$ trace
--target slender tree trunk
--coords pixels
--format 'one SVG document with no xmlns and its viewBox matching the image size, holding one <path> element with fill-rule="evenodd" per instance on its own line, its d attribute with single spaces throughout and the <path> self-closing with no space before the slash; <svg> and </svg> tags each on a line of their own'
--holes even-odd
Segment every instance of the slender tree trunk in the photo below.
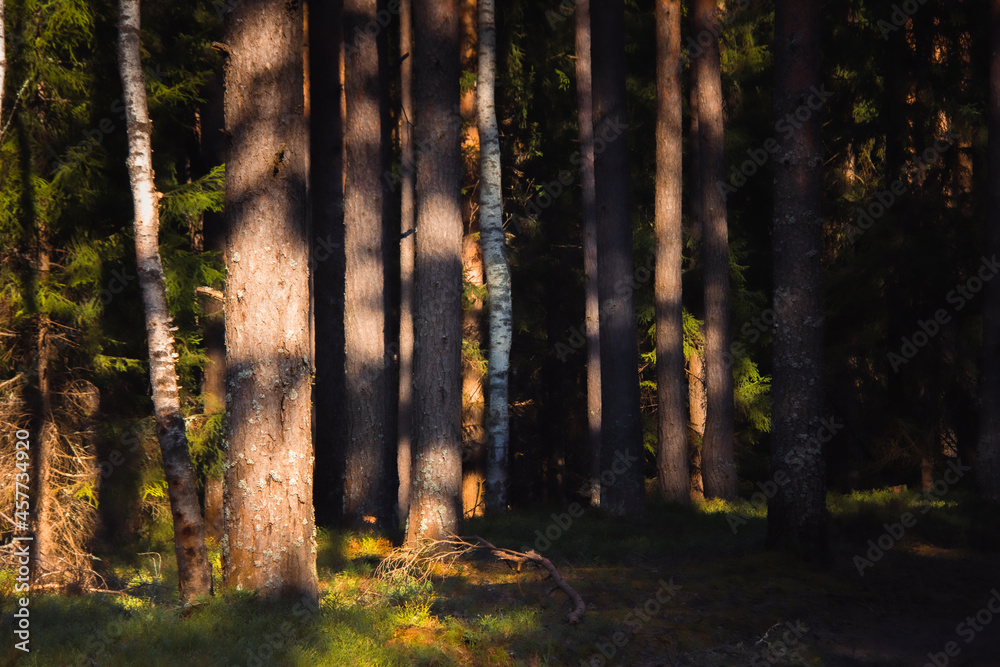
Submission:
<svg viewBox="0 0 1000 667">
<path fill-rule="evenodd" d="M 226 533 L 223 543 L 223 572 L 226 585 L 261 590 L 266 595 L 296 596 L 313 605 L 318 597 L 313 499 L 313 454 L 310 413 L 312 370 L 309 311 L 309 232 L 306 216 L 306 155 L 308 140 L 305 120 L 302 52 L 303 22 L 301 6 L 274 0 L 237 3 L 227 16 L 226 129 L 230 138 L 225 195 L 227 234 L 225 306 L 227 353 L 227 457 L 225 477 Z"/>
<path fill-rule="evenodd" d="M 1000 401 L 1000 285 L 988 280 L 984 285 L 983 330 L 983 369 L 981 394 L 980 431 L 976 460 L 976 478 L 980 496 L 989 502 L 1000 503 L 1000 416 L 996 408 Z M 1000 252 L 1000 162 L 1000 0 L 992 0 L 990 22 L 990 53 L 988 111 L 989 134 L 987 153 L 987 178 L 989 183 L 986 219 L 988 238 L 987 256 Z"/>
<path fill-rule="evenodd" d="M 689 445 L 690 482 L 689 491 L 691 500 L 704 500 L 704 489 L 702 475 L 702 463 L 701 455 L 706 423 L 706 415 L 707 399 L 705 389 L 703 347 L 699 345 L 692 349 L 687 361 L 688 401 L 690 434 Z"/>
<path fill-rule="evenodd" d="M 657 110 L 656 153 L 657 167 L 655 200 L 656 254 L 655 281 L 658 414 L 658 443 L 657 462 L 659 491 L 665 499 L 689 502 L 689 470 L 684 388 L 685 359 L 683 349 L 682 274 L 683 226 L 682 217 L 682 95 L 680 73 L 680 0 L 658 0 L 655 9 L 657 40 Z"/>
<path fill-rule="evenodd" d="M 341 68 L 342 48 L 342 0 L 311 0 L 309 7 L 310 26 L 310 196 L 312 223 L 312 268 L 314 316 L 316 375 L 314 390 L 316 481 L 314 492 L 317 523 L 329 525 L 343 518 L 344 482 L 343 452 L 346 448 L 346 424 L 342 413 L 345 402 L 345 336 L 344 297 L 345 293 L 344 204 Z"/>
<path fill-rule="evenodd" d="M 460 146 L 458 31 L 458 9 L 454 0 L 425 0 L 414 6 L 414 33 L 417 37 L 415 69 L 416 78 L 417 220 L 415 268 L 414 433 L 413 468 L 407 542 L 414 543 L 423 538 L 435 538 L 460 529 L 462 517 L 461 494 L 461 289 L 462 224 L 460 204 L 461 165 Z"/>
<path fill-rule="evenodd" d="M 34 449 L 32 455 L 33 473 L 31 481 L 34 488 L 34 499 L 32 527 L 34 539 L 31 547 L 36 565 L 31 572 L 37 584 L 45 573 L 58 570 L 57 554 L 59 550 L 54 533 L 53 500 L 53 462 L 58 450 L 58 432 L 54 419 L 52 405 L 51 366 L 54 351 L 51 339 L 52 327 L 47 313 L 40 309 L 37 315 L 38 329 L 35 349 L 37 356 L 36 370 L 37 386 Z M 42 220 L 38 220 L 37 274 L 39 287 L 46 286 L 51 266 L 50 259 L 50 246 L 47 226 Z"/>
<path fill-rule="evenodd" d="M 639 400 L 637 333 L 633 294 L 615 288 L 622 284 L 632 284 L 633 268 L 628 137 L 625 128 L 596 158 L 595 167 L 599 251 L 600 341 L 602 379 L 602 505 L 611 515 L 635 517 L 641 514 L 644 500 L 643 470 Z M 593 71 L 594 127 L 623 126 L 627 123 L 624 16 L 624 0 L 603 0 L 591 6 Z"/>
<path fill-rule="evenodd" d="M 774 203 L 774 300 L 776 312 L 773 377 L 771 479 L 777 482 L 777 493 L 769 500 L 767 544 L 771 547 L 787 548 L 811 560 L 825 560 L 827 554 L 824 459 L 819 436 L 823 415 L 823 331 L 821 241 L 822 164 L 821 117 L 815 113 L 793 135 L 779 139 L 781 159 L 775 163 Z M 777 121 L 794 112 L 820 83 L 820 3 L 777 0 L 775 12 L 775 61 L 774 116 Z"/>
<path fill-rule="evenodd" d="M 499 137 L 494 97 L 496 61 L 495 0 L 478 0 L 478 65 L 477 98 L 481 172 L 480 197 L 480 233 L 489 299 L 489 332 L 487 429 L 489 438 L 485 495 L 487 512 L 503 512 L 507 507 L 509 430 L 508 407 L 508 376 L 512 329 L 510 272 L 507 261 L 502 215 L 502 199 Z"/>
<path fill-rule="evenodd" d="M 737 492 L 737 477 L 734 462 L 734 404 L 732 370 L 728 362 L 730 341 L 730 296 L 727 217 L 725 199 L 717 184 L 724 179 L 724 144 L 720 60 L 716 25 L 716 0 L 694 0 L 695 35 L 709 35 L 710 41 L 699 58 L 694 61 L 698 91 L 700 179 L 703 209 L 705 309 L 707 421 L 702 453 L 702 471 L 706 496 L 733 499 Z"/>
<path fill-rule="evenodd" d="M 411 475 L 413 368 L 414 331 L 413 326 L 413 285 L 415 240 L 414 162 L 413 125 L 414 117 L 413 94 L 413 69 L 412 0 L 400 0 L 401 107 L 402 111 L 400 122 L 401 191 L 400 297 L 399 386 L 397 463 L 399 479 L 398 496 L 398 517 L 400 525 L 405 521 L 409 510 Z"/>
<path fill-rule="evenodd" d="M 597 225 L 594 162 L 593 94 L 592 88 L 590 2 L 586 0 L 577 0 L 575 16 L 575 62 L 577 85 L 578 121 L 581 161 L 582 216 L 585 286 L 585 333 L 587 348 L 587 396 L 588 436 L 590 459 L 590 497 L 592 506 L 600 506 L 601 444 L 601 378 L 598 279 Z"/>
<path fill-rule="evenodd" d="M 385 313 L 383 306 L 384 286 L 382 140 L 379 75 L 379 51 L 375 35 L 364 29 L 366 25 L 377 22 L 377 0 L 344 0 L 345 34 L 354 35 L 353 46 L 345 51 L 345 95 L 347 106 L 347 122 L 344 129 L 345 163 L 345 245 L 346 267 L 345 325 L 347 393 L 346 413 L 348 432 L 345 456 L 345 517 L 349 524 L 360 525 L 367 521 L 386 529 L 390 524 L 391 500 L 387 482 L 388 449 L 386 435 L 389 385 L 384 343 Z"/>
<path fill-rule="evenodd" d="M 135 210 L 134 222 L 138 277 L 144 305 L 155 417 L 174 525 L 175 546 L 181 599 L 187 601 L 211 592 L 211 571 L 205 544 L 205 536 L 195 479 L 189 456 L 184 419 L 180 411 L 171 322 L 166 299 L 165 280 L 158 248 L 158 201 L 161 195 L 155 190 L 152 161 L 151 131 L 143 72 L 140 57 L 140 0 L 120 0 L 119 61 L 124 93 L 129 147 L 128 167 Z"/>
</svg>

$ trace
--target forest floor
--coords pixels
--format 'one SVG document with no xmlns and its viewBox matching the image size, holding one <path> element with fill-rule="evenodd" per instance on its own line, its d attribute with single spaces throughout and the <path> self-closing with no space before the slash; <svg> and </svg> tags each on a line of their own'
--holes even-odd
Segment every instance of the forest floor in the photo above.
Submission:
<svg viewBox="0 0 1000 667">
<path fill-rule="evenodd" d="M 0 663 L 7 665 L 225 665 L 346 665 L 624 665 L 640 667 L 776 665 L 1000 667 L 1000 612 L 1000 570 L 1000 519 L 951 491 L 948 502 L 923 503 L 915 492 L 882 491 L 831 496 L 831 560 L 828 568 L 810 566 L 788 556 L 763 550 L 765 523 L 762 509 L 746 504 L 702 503 L 691 508 L 655 505 L 637 525 L 604 519 L 595 511 L 571 503 L 542 511 L 466 521 L 465 534 L 482 536 L 498 546 L 520 550 L 534 548 L 550 559 L 585 601 L 588 609 L 579 625 L 567 622 L 570 603 L 541 570 L 526 568 L 519 572 L 489 557 L 463 558 L 424 583 L 411 579 L 387 583 L 373 580 L 372 571 L 392 547 L 387 539 L 372 534 L 320 531 L 320 609 L 268 603 L 246 592 L 228 592 L 187 608 L 177 602 L 168 544 L 159 545 L 165 559 L 161 570 L 147 555 L 117 567 L 124 594 L 35 594 L 31 601 L 31 653 L 13 648 L 12 576 L 0 575 Z"/>
</svg>

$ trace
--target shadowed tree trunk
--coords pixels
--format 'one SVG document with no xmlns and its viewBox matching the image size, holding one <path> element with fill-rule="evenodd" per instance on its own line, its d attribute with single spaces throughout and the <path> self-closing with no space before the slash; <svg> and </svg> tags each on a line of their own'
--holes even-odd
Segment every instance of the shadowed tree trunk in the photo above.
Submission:
<svg viewBox="0 0 1000 667">
<path fill-rule="evenodd" d="M 1000 503 L 1000 413 L 995 407 L 1000 404 L 1000 284 L 990 281 L 984 283 L 983 329 L 983 373 L 981 383 L 980 433 L 976 461 L 976 479 L 981 498 L 994 503 Z M 992 0 L 990 22 L 990 50 L 988 112 L 989 133 L 987 153 L 987 177 L 989 185 L 986 218 L 988 245 L 985 251 L 986 257 L 1000 252 L 1000 165 L 1000 0 Z"/>
<path fill-rule="evenodd" d="M 680 0 L 658 0 L 655 9 L 657 40 L 657 107 L 655 217 L 656 237 L 656 262 L 655 273 L 658 447 L 657 462 L 659 492 L 665 499 L 689 502 L 689 473 L 684 384 L 685 363 L 683 347 L 682 276 L 683 229 L 682 222 L 682 95 L 680 75 Z"/>
<path fill-rule="evenodd" d="M 698 92 L 700 182 L 702 198 L 705 301 L 705 351 L 707 406 L 707 420 L 702 452 L 702 475 L 706 497 L 735 498 L 737 491 L 737 478 L 734 462 L 734 404 L 732 371 L 729 361 L 730 325 L 730 296 L 727 217 L 725 198 L 718 185 L 724 178 L 724 143 L 720 61 L 716 14 L 717 0 L 694 0 L 694 34 L 709 36 L 709 42 L 704 51 L 694 62 Z"/>
<path fill-rule="evenodd" d="M 485 492 L 486 509 L 490 512 L 506 511 L 507 505 L 509 429 L 508 408 L 508 374 L 512 332 L 511 295 L 510 273 L 507 261 L 502 215 L 500 148 L 494 96 L 496 61 L 496 41 L 494 0 L 478 0 L 478 65 L 477 98 L 481 172 L 480 197 L 480 234 L 489 298 L 489 333 L 487 429 L 489 438 Z"/>
<path fill-rule="evenodd" d="M 152 127 L 149 119 L 144 78 L 140 57 L 140 0 L 120 0 L 119 62 L 124 94 L 129 148 L 128 167 L 135 212 L 134 225 L 138 275 L 144 306 L 155 418 L 173 520 L 179 584 L 181 599 L 187 602 L 211 592 L 211 572 L 195 479 L 189 456 L 184 419 L 180 411 L 171 320 L 167 306 L 165 280 L 158 247 L 159 218 L 158 203 L 161 196 L 155 189 L 152 161 L 151 136 Z"/>
<path fill-rule="evenodd" d="M 638 352 L 633 291 L 616 289 L 619 285 L 632 283 L 633 268 L 628 138 L 624 130 L 596 157 L 595 169 L 599 251 L 600 336 L 602 403 L 602 507 L 614 516 L 635 517 L 641 514 L 644 499 L 638 373 Z M 624 0 L 603 0 L 591 5 L 593 73 L 594 127 L 623 126 L 627 123 L 624 16 Z"/>
<path fill-rule="evenodd" d="M 314 295 L 314 325 L 316 372 L 314 391 L 316 482 L 314 492 L 317 522 L 326 526 L 343 518 L 344 470 L 343 453 L 346 447 L 346 425 L 342 410 L 346 402 L 345 387 L 344 295 L 345 291 L 344 205 L 341 69 L 342 41 L 342 0 L 312 0 L 309 5 L 310 35 L 309 57 L 310 85 L 310 193 L 312 221 L 312 276 Z"/>
<path fill-rule="evenodd" d="M 401 96 L 400 141 L 401 163 L 401 192 L 400 297 L 399 386 L 397 463 L 399 477 L 398 498 L 398 519 L 400 524 L 406 521 L 409 508 L 411 476 L 413 361 L 414 333 L 413 328 L 413 284 L 415 241 L 414 162 L 413 127 L 414 112 L 413 103 L 413 67 L 412 0 L 400 0 L 400 52 L 402 60 L 400 68 Z"/>
<path fill-rule="evenodd" d="M 587 349 L 587 404 L 590 463 L 590 498 L 592 506 L 600 506 L 601 444 L 601 386 L 597 230 L 596 204 L 595 197 L 593 105 L 592 82 L 590 4 L 589 0 L 577 0 L 575 16 L 575 61 L 578 108 L 578 127 L 581 159 L 582 221 L 585 285 L 585 333 Z"/>
<path fill-rule="evenodd" d="M 462 518 L 461 491 L 462 478 L 461 425 L 461 356 L 462 226 L 460 196 L 461 183 L 459 94 L 458 9 L 454 0 L 426 0 L 414 6 L 414 33 L 417 38 L 415 68 L 416 81 L 417 221 L 415 266 L 414 433 L 413 466 L 407 540 L 412 544 L 423 538 L 437 538 L 460 529 Z"/>
<path fill-rule="evenodd" d="M 384 286 L 382 140 L 379 75 L 379 50 L 375 34 L 364 30 L 365 25 L 377 22 L 377 0 L 344 0 L 344 34 L 355 35 L 350 47 L 345 50 L 345 94 L 348 119 L 344 128 L 345 172 L 344 212 L 346 277 L 344 330 L 346 347 L 347 431 L 345 458 L 344 504 L 345 518 L 350 525 L 374 524 L 381 528 L 389 528 L 392 502 L 387 477 L 388 449 L 386 429 L 388 425 L 389 387 L 384 341 L 385 313 L 383 306 Z"/>
<path fill-rule="evenodd" d="M 225 197 L 227 232 L 225 307 L 227 352 L 227 456 L 225 476 L 226 533 L 223 542 L 223 572 L 226 585 L 261 591 L 265 596 L 294 596 L 314 605 L 318 597 L 313 499 L 313 449 L 311 441 L 311 391 L 312 371 L 309 310 L 309 231 L 306 222 L 306 155 L 308 140 L 304 109 L 303 60 L 303 18 L 301 5 L 271 0 L 247 0 L 234 6 L 226 18 L 226 131 L 230 138 Z"/>
<path fill-rule="evenodd" d="M 773 245 L 774 249 L 774 299 L 776 314 L 774 345 L 771 472 L 778 491 L 769 501 L 767 545 L 773 547 L 787 548 L 811 560 L 825 560 L 827 553 L 824 459 L 818 435 L 823 415 L 823 331 L 821 243 L 822 164 L 821 115 L 814 114 L 794 133 L 779 140 L 781 147 L 775 164 Z M 774 118 L 778 120 L 796 111 L 820 84 L 820 7 L 819 3 L 778 0 L 775 11 L 775 59 Z"/>
</svg>

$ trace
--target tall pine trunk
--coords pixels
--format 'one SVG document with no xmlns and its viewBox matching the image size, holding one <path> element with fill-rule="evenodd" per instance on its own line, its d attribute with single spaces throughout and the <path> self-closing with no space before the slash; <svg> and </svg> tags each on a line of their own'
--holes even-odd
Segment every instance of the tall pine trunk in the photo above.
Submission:
<svg viewBox="0 0 1000 667">
<path fill-rule="evenodd" d="M 303 68 L 303 19 L 301 5 L 272 0 L 238 3 L 226 17 L 226 130 L 230 139 L 225 198 L 227 236 L 225 306 L 227 352 L 227 456 L 225 476 L 225 534 L 223 542 L 223 572 L 226 585 L 261 591 L 266 596 L 296 596 L 313 605 L 318 597 L 313 499 L 313 449 L 311 439 L 311 391 L 312 371 L 309 310 L 309 231 L 306 221 L 306 155 L 308 140 L 304 113 Z"/>
<path fill-rule="evenodd" d="M 614 127 L 621 129 L 621 134 L 596 156 L 595 169 L 599 251 L 598 259 L 602 404 L 602 507 L 615 516 L 636 517 L 642 512 L 644 498 L 642 449 L 639 401 L 637 331 L 633 294 L 615 287 L 633 282 L 633 270 L 629 155 L 627 129 L 624 11 L 624 0 L 602 0 L 591 5 L 594 128 Z"/>
<path fill-rule="evenodd" d="M 727 216 L 725 198 L 717 183 L 724 181 L 725 164 L 720 60 L 715 0 L 694 0 L 694 34 L 709 36 L 709 42 L 704 51 L 694 62 L 698 92 L 700 179 L 703 218 L 703 244 L 705 299 L 705 345 L 707 412 L 706 430 L 702 451 L 702 473 L 706 497 L 735 498 L 737 491 L 737 477 L 734 462 L 734 403 L 732 371 L 729 361 L 730 333 L 730 295 Z"/>
<path fill-rule="evenodd" d="M 824 458 L 819 436 L 823 415 L 823 340 L 821 215 L 823 158 L 820 115 L 815 113 L 792 134 L 779 139 L 781 159 L 775 162 L 773 247 L 774 251 L 774 301 L 776 313 L 774 345 L 771 472 L 778 491 L 769 501 L 767 542 L 770 547 L 786 548 L 812 560 L 824 560 L 827 554 Z M 794 113 L 820 84 L 820 7 L 819 3 L 777 0 L 775 14 L 775 50 L 774 117 L 776 121 Z"/>
<path fill-rule="evenodd" d="M 683 229 L 682 222 L 682 95 L 680 73 L 680 0 L 658 0 L 655 9 L 657 40 L 657 108 L 655 214 L 656 252 L 655 282 L 658 445 L 657 460 L 659 492 L 664 498 L 684 502 L 689 501 L 689 472 L 684 383 L 685 362 L 683 347 L 682 274 Z"/>
<path fill-rule="evenodd" d="M 577 0 L 575 16 L 575 69 L 577 84 L 578 122 L 581 162 L 582 233 L 584 253 L 585 317 L 585 334 L 587 350 L 587 380 L 588 450 L 590 454 L 590 497 L 592 506 L 600 506 L 601 444 L 601 386 L 598 269 L 597 230 L 593 110 L 590 6 L 589 0 Z"/>
<path fill-rule="evenodd" d="M 458 9 L 454 0 L 425 0 L 414 5 L 414 33 L 418 40 L 415 51 L 417 178 L 414 332 L 414 441 L 407 541 L 412 544 L 423 538 L 437 538 L 449 532 L 458 532 L 462 522 L 461 379 L 461 358 L 462 224 L 460 202 L 461 167 L 460 152 Z"/>
<path fill-rule="evenodd" d="M 413 93 L 413 67 L 412 0 L 400 0 L 400 78 L 401 114 L 399 131 L 401 160 L 401 192 L 400 291 L 399 382 L 397 463 L 399 480 L 398 495 L 398 517 L 400 525 L 406 521 L 409 509 L 412 466 L 412 416 L 414 331 L 413 325 L 415 230 L 415 193 L 414 189 L 415 163 L 413 136 L 414 116 Z"/>
<path fill-rule="evenodd" d="M 1000 503 L 1000 411 L 996 410 L 1000 402 L 1000 285 L 988 280 L 984 285 L 983 330 L 983 373 L 981 383 L 980 433 L 976 459 L 976 476 L 979 492 L 982 498 L 993 503 Z M 987 177 L 989 183 L 986 218 L 988 245 L 984 253 L 988 257 L 1000 252 L 1000 168 L 1000 0 L 992 0 L 990 23 L 990 63 L 989 67 Z"/>
<path fill-rule="evenodd" d="M 496 61 L 496 40 L 494 0 L 478 0 L 478 59 L 477 101 L 481 172 L 480 197 L 480 235 L 489 299 L 488 405 L 487 411 L 488 451 L 485 496 L 486 509 L 490 512 L 506 511 L 507 504 L 509 431 L 508 406 L 508 371 L 512 337 L 511 284 L 503 231 L 500 149 L 494 96 Z"/>
<path fill-rule="evenodd" d="M 345 96 L 347 108 L 347 121 L 344 128 L 345 172 L 344 213 L 346 270 L 345 311 L 346 375 L 347 401 L 344 412 L 347 420 L 344 489 L 344 509 L 347 522 L 356 526 L 368 522 L 383 528 L 389 528 L 392 502 L 388 481 L 389 369 L 386 363 L 385 346 L 383 207 L 381 100 L 379 80 L 379 50 L 375 34 L 363 28 L 377 20 L 377 0 L 344 0 L 344 32 L 352 36 L 351 47 L 345 50 Z"/>
<path fill-rule="evenodd" d="M 343 461 L 347 430 L 343 413 L 345 402 L 345 366 L 344 297 L 345 293 L 344 202 L 341 69 L 342 45 L 342 0 L 313 0 L 309 5 L 309 27 L 310 155 L 309 169 L 312 228 L 312 270 L 316 377 L 314 386 L 315 426 L 314 430 L 315 472 L 314 496 L 317 523 L 328 525 L 343 519 L 344 482 Z"/>
<path fill-rule="evenodd" d="M 155 189 L 152 161 L 151 137 L 152 127 L 149 119 L 144 78 L 140 57 L 140 0 L 120 0 L 119 62 L 124 94 L 129 149 L 128 166 L 135 212 L 134 224 L 138 278 L 143 299 L 148 343 L 154 412 L 174 526 L 174 534 L 181 599 L 187 601 L 211 592 L 211 572 L 195 478 L 189 456 L 184 419 L 180 411 L 171 320 L 167 304 L 164 274 L 158 248 L 159 215 L 158 202 L 161 196 Z"/>
</svg>

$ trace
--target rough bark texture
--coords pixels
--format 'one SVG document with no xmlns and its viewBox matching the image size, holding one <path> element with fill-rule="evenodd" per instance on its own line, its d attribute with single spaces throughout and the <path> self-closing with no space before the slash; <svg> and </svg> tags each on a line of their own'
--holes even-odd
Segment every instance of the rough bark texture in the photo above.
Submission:
<svg viewBox="0 0 1000 667">
<path fill-rule="evenodd" d="M 313 457 L 310 410 L 312 370 L 309 313 L 309 235 L 306 222 L 306 154 L 308 142 L 304 111 L 302 46 L 303 22 L 301 5 L 270 0 L 243 0 L 227 16 L 226 129 L 230 138 L 225 195 L 227 226 L 227 279 L 225 293 L 227 356 L 227 456 L 225 475 L 226 532 L 223 543 L 223 574 L 227 586 L 261 590 L 264 595 L 295 596 L 313 603 L 318 598 L 313 505 Z"/>
<path fill-rule="evenodd" d="M 148 343 L 154 413 L 173 520 L 180 592 L 182 600 L 187 601 L 211 592 L 211 570 L 205 543 L 205 536 L 195 479 L 189 456 L 184 418 L 180 411 L 171 321 L 167 305 L 164 274 L 158 249 L 158 201 L 161 195 L 155 190 L 152 161 L 151 131 L 143 72 L 140 57 L 140 0 L 120 0 L 119 63 L 124 93 L 129 149 L 128 166 L 135 212 L 134 224 L 138 278 L 143 299 Z"/>
<path fill-rule="evenodd" d="M 590 0 L 577 0 L 575 16 L 575 69 L 577 85 L 578 115 L 578 128 L 581 160 L 580 167 L 581 172 L 582 230 L 584 254 L 585 292 L 585 333 L 587 349 L 587 385 L 588 449 L 590 456 L 590 498 L 592 506 L 600 506 L 601 442 L 601 386 L 597 233 L 597 226 L 594 163 L 593 95 L 592 86 Z"/>
<path fill-rule="evenodd" d="M 411 475 L 413 367 L 414 332 L 413 327 L 413 289 L 415 238 L 414 160 L 413 125 L 414 118 L 413 95 L 413 67 L 412 0 L 400 0 L 400 52 L 402 60 L 400 65 L 401 113 L 400 123 L 401 191 L 400 296 L 399 380 L 397 465 L 399 478 L 398 497 L 398 519 L 400 524 L 405 523 L 409 508 Z"/>
<path fill-rule="evenodd" d="M 392 502 L 388 485 L 388 446 L 386 433 L 389 399 L 388 367 L 385 346 L 383 218 L 382 141 L 379 77 L 379 51 L 375 35 L 363 28 L 370 23 L 377 23 L 377 0 L 344 0 L 344 33 L 354 36 L 351 48 L 345 51 L 345 94 L 348 119 L 344 127 L 345 171 L 344 215 L 346 272 L 345 308 L 346 378 L 347 399 L 345 413 L 348 429 L 345 456 L 344 501 L 345 519 L 352 525 L 374 524 L 381 528 L 389 528 Z"/>
<path fill-rule="evenodd" d="M 642 512 L 644 498 L 638 375 L 638 358 L 635 309 L 632 291 L 615 287 L 633 282 L 633 268 L 628 138 L 624 130 L 596 159 L 595 166 L 599 251 L 600 341 L 602 379 L 602 507 L 615 516 L 636 517 Z M 591 6 L 592 35 L 594 128 L 615 123 L 623 125 L 627 122 L 625 78 L 624 5 L 622 0 L 604 0 Z"/>
<path fill-rule="evenodd" d="M 822 560 L 826 557 L 825 471 L 820 434 L 823 405 L 821 246 L 822 151 L 820 114 L 813 114 L 795 134 L 779 140 L 782 148 L 776 153 L 774 195 L 774 300 L 776 312 L 773 377 L 771 479 L 777 483 L 777 492 L 769 501 L 767 545 L 787 548 L 809 559 Z M 805 103 L 820 82 L 820 4 L 781 0 L 776 3 L 774 119 L 782 119 Z"/>
<path fill-rule="evenodd" d="M 480 239 L 485 267 L 489 301 L 488 403 L 487 413 L 488 449 L 485 500 L 487 512 L 505 511 L 507 507 L 509 429 L 508 406 L 508 377 L 512 332 L 511 291 L 510 273 L 507 260 L 502 215 L 502 198 L 499 136 L 494 97 L 496 61 L 496 36 L 494 0 L 478 0 L 478 65 L 477 98 L 481 172 L 480 195 Z"/>
<path fill-rule="evenodd" d="M 682 272 L 683 229 L 682 222 L 682 95 L 680 75 L 680 0 L 658 0 L 655 9 L 657 40 L 657 103 L 655 217 L 656 251 L 655 283 L 658 441 L 657 464 L 659 491 L 664 498 L 685 502 L 689 501 L 689 474 L 684 382 L 685 362 L 683 349 Z"/>
<path fill-rule="evenodd" d="M 412 544 L 422 538 L 435 538 L 460 529 L 462 516 L 461 497 L 461 273 L 462 225 L 460 206 L 460 130 L 458 72 L 458 11 L 454 0 L 426 0 L 414 6 L 414 33 L 420 41 L 416 46 L 415 73 L 416 77 L 417 215 L 415 274 L 414 427 L 413 467 L 407 541 Z"/>
<path fill-rule="evenodd" d="M 716 0 L 694 0 L 694 34 L 710 36 L 709 42 L 701 56 L 694 61 L 698 91 L 700 180 L 703 212 L 703 252 L 704 256 L 707 422 L 702 452 L 702 472 L 706 497 L 733 499 L 737 492 L 737 478 L 734 462 L 734 404 L 732 371 L 728 359 L 730 343 L 730 301 L 727 215 L 725 199 L 718 185 L 725 177 L 723 119 L 720 60 L 716 21 Z"/>
<path fill-rule="evenodd" d="M 993 503 L 1000 503 L 1000 411 L 996 406 L 1000 405 L 1000 285 L 995 281 L 984 282 L 983 331 L 983 371 L 980 394 L 980 431 L 976 460 L 976 481 L 982 498 Z M 990 30 L 990 58 L 988 104 L 989 135 L 987 153 L 987 178 L 990 186 L 987 198 L 987 223 L 988 245 L 985 251 L 987 258 L 1000 251 L 1000 164 L 1000 0 L 992 0 L 991 5 Z"/>
<path fill-rule="evenodd" d="M 327 525 L 343 519 L 344 479 L 343 453 L 346 447 L 345 382 L 344 297 L 345 293 L 344 204 L 341 68 L 342 62 L 342 0 L 312 0 L 309 5 L 310 26 L 310 163 L 309 168 L 313 250 L 311 255 L 314 319 L 316 378 L 314 388 L 316 474 L 314 492 L 317 523 Z"/>
</svg>

